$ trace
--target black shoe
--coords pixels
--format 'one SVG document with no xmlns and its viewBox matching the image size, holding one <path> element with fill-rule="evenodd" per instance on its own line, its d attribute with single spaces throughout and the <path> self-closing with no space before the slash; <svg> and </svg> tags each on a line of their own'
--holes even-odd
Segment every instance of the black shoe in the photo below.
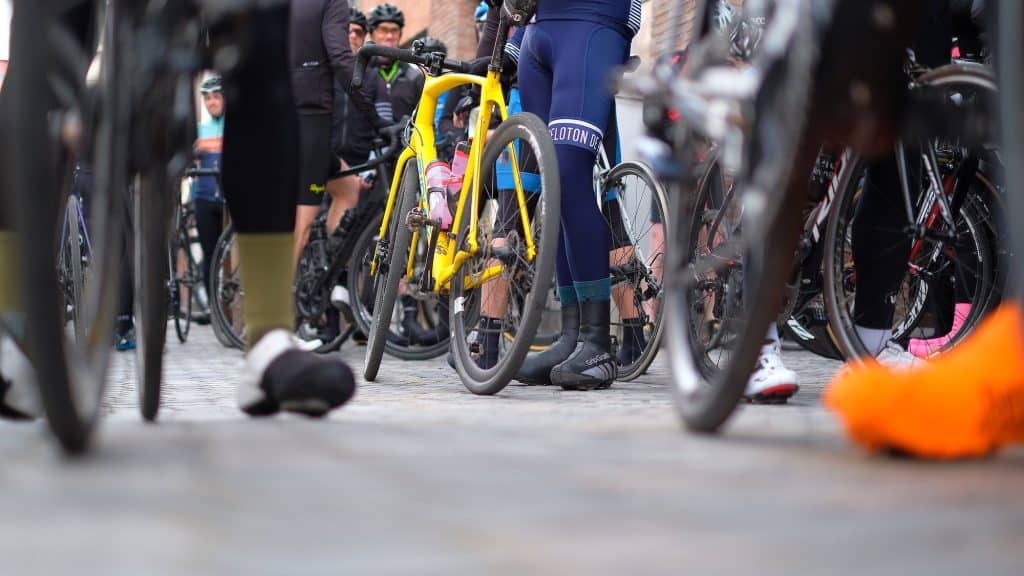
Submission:
<svg viewBox="0 0 1024 576">
<path fill-rule="evenodd" d="M 312 417 L 321 417 L 350 400 L 354 395 L 356 387 L 353 373 L 345 363 L 335 357 L 323 356 L 298 349 L 290 334 L 282 330 L 275 330 L 262 337 L 258 343 L 248 352 L 246 359 L 246 370 L 238 392 L 240 408 L 251 416 L 267 416 L 282 410 L 303 414 Z"/>
<path fill-rule="evenodd" d="M 575 350 L 579 335 L 580 321 L 580 310 L 577 304 L 561 307 L 561 321 L 562 331 L 557 341 L 544 351 L 533 354 L 529 354 L 516 374 L 515 380 L 530 385 L 551 385 L 551 371 L 553 367 L 567 360 Z"/>
<path fill-rule="evenodd" d="M 610 352 L 609 324 L 610 320 L 610 301 L 589 301 L 580 303 L 580 341 L 574 352 L 568 359 L 551 369 L 551 381 L 567 390 L 580 390 L 603 389 L 610 387 L 617 374 L 616 360 Z"/>
<path fill-rule="evenodd" d="M 622 319 L 623 330 L 622 342 L 616 356 L 616 359 L 619 366 L 627 366 L 632 364 L 638 360 L 642 355 L 646 347 L 646 340 L 644 336 L 642 321 L 638 318 Z"/>
<path fill-rule="evenodd" d="M 194 311 L 191 316 L 191 320 L 198 325 L 207 325 L 211 324 L 211 316 L 209 311 Z"/>
<path fill-rule="evenodd" d="M 497 364 L 499 353 L 498 347 L 500 340 L 501 321 L 493 318 L 481 317 L 478 323 L 474 339 L 467 342 L 470 351 L 470 355 L 474 362 L 480 369 L 487 370 L 492 368 Z M 455 354 L 450 345 L 446 360 L 449 366 L 456 370 Z"/>
<path fill-rule="evenodd" d="M 411 345 L 421 345 L 428 346 L 438 343 L 440 339 L 436 330 L 429 330 L 422 327 L 419 322 L 418 317 L 418 305 L 415 299 L 411 296 L 406 295 L 401 297 L 403 308 L 403 312 L 402 327 L 405 335 Z"/>
</svg>

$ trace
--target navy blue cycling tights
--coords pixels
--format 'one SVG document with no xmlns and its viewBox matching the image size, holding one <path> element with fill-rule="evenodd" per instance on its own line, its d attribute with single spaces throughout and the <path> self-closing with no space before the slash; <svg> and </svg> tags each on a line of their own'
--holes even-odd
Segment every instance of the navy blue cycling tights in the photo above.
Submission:
<svg viewBox="0 0 1024 576">
<path fill-rule="evenodd" d="M 612 108 L 613 98 L 608 83 L 610 72 L 628 58 L 629 40 L 615 29 L 595 23 L 574 21 L 545 21 L 532 24 L 526 30 L 519 62 L 519 81 L 524 111 L 535 114 L 548 124 L 558 156 L 561 188 L 561 215 L 562 231 L 557 268 L 559 291 L 563 306 L 575 301 L 608 300 L 610 296 L 608 252 L 610 242 L 608 228 L 598 206 L 592 182 L 592 170 Z"/>
</svg>

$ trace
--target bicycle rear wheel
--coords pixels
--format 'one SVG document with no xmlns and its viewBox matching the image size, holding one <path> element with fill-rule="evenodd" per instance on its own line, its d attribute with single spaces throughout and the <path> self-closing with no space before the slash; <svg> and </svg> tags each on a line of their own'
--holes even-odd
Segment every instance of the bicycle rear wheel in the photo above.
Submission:
<svg viewBox="0 0 1024 576">
<path fill-rule="evenodd" d="M 487 140 L 480 163 L 478 206 L 474 206 L 472 198 L 465 202 L 454 249 L 470 250 L 471 217 L 493 200 L 501 207 L 492 212 L 494 220 L 480 218 L 476 232 L 477 249 L 451 279 L 451 312 L 452 346 L 458 372 L 464 385 L 475 394 L 490 395 L 501 391 L 515 374 L 532 345 L 545 308 L 552 281 L 560 231 L 560 184 L 556 152 L 545 124 L 534 114 L 519 113 L 504 120 Z M 522 187 L 527 206 L 518 205 L 514 186 Z M 497 354 L 492 366 L 486 354 Z M 527 237 L 536 253 L 530 254 Z"/>
<path fill-rule="evenodd" d="M 232 225 L 222 232 L 213 254 L 209 288 L 212 325 L 216 337 L 223 346 L 245 350 L 244 293 L 241 280 L 239 261 L 235 247 L 235 234 Z"/>
<path fill-rule="evenodd" d="M 604 206 L 602 211 L 611 232 L 612 250 L 610 254 L 610 266 L 612 278 L 612 319 L 611 332 L 618 347 L 629 346 L 632 353 L 629 357 L 620 357 L 618 380 L 627 381 L 635 379 L 644 373 L 653 361 L 660 346 L 663 329 L 662 283 L 667 234 L 671 232 L 668 204 L 664 189 L 647 166 L 638 162 L 623 162 L 613 168 L 605 180 L 601 196 Z M 639 337 L 639 341 L 627 343 L 627 339 Z"/>
<path fill-rule="evenodd" d="M 908 248 L 914 243 L 918 244 L 906 264 L 905 270 L 894 295 L 892 339 L 905 347 L 912 337 L 926 339 L 943 336 L 942 327 L 952 324 L 953 318 L 943 319 L 941 310 L 928 314 L 928 303 L 952 297 L 952 285 L 959 285 L 958 292 L 969 299 L 971 313 L 960 330 L 940 350 L 949 349 L 969 334 L 985 310 L 995 277 L 992 249 L 976 191 L 970 191 L 954 221 L 956 241 L 951 242 L 935 237 L 915 238 L 912 234 L 907 237 Z M 851 359 L 862 358 L 870 355 L 856 331 L 858 314 L 854 307 L 857 282 L 857 275 L 853 257 L 853 221 L 862 192 L 860 184 L 865 170 L 864 162 L 851 162 L 839 177 L 839 194 L 826 229 L 825 242 L 825 302 L 833 332 L 846 358 Z M 892 210 L 905 210 L 899 200 L 894 200 Z M 952 315 L 953 310 L 951 305 L 947 312 Z"/>
<path fill-rule="evenodd" d="M 364 378 L 368 381 L 375 381 L 384 351 L 401 280 L 405 274 L 412 237 L 412 233 L 405 221 L 406 216 L 416 205 L 419 195 L 419 183 L 418 162 L 411 158 L 404 166 L 386 231 L 386 237 L 378 241 L 374 255 L 377 264 L 373 281 L 374 299 L 372 322 L 368 333 L 367 350 L 364 362 Z"/>
</svg>

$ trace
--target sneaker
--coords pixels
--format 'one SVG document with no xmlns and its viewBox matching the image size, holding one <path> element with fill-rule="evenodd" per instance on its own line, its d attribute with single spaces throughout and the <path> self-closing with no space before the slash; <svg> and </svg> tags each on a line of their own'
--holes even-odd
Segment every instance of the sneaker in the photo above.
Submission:
<svg viewBox="0 0 1024 576">
<path fill-rule="evenodd" d="M 194 310 L 191 316 L 191 320 L 198 325 L 207 325 L 211 324 L 211 316 L 209 312 L 204 310 Z"/>
<path fill-rule="evenodd" d="M 252 416 L 267 416 L 282 410 L 306 415 L 312 417 L 321 417 L 350 400 L 354 395 L 356 388 L 354 376 L 350 368 L 339 359 L 301 350 L 292 335 L 283 330 L 274 330 L 263 336 L 247 354 L 242 379 L 238 388 L 238 402 L 241 410 Z"/>
<path fill-rule="evenodd" d="M 926 362 L 907 351 L 894 341 L 890 340 L 876 357 L 876 360 L 881 364 L 890 368 L 898 370 L 912 370 L 924 367 Z"/>
<path fill-rule="evenodd" d="M 34 369 L 29 360 L 11 338 L 3 337 L 0 341 L 0 417 L 18 420 L 32 419 L 41 415 L 41 407 Z"/>
<path fill-rule="evenodd" d="M 930 339 L 911 339 L 908 348 L 909 352 L 915 356 L 924 359 L 936 354 L 949 344 L 961 332 L 970 313 L 972 307 L 970 303 L 955 303 L 953 322 L 949 333 L 944 336 Z"/>
<path fill-rule="evenodd" d="M 120 352 L 134 350 L 136 347 L 136 339 L 134 326 L 123 332 L 119 331 L 115 332 L 115 349 Z"/>
<path fill-rule="evenodd" d="M 767 404 L 783 404 L 799 390 L 797 374 L 784 366 L 781 356 L 781 346 L 778 341 L 774 341 L 762 347 L 756 369 L 750 377 L 743 397 L 752 403 Z"/>
</svg>

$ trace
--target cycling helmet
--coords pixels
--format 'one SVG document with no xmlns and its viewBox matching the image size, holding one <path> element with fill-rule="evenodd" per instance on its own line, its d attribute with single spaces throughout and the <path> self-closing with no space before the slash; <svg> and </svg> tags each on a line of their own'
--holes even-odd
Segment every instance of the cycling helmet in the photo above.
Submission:
<svg viewBox="0 0 1024 576">
<path fill-rule="evenodd" d="M 420 44 L 420 51 L 426 53 L 440 52 L 441 53 L 447 53 L 446 45 L 438 38 L 426 36 L 419 40 Z"/>
<path fill-rule="evenodd" d="M 200 88 L 201 94 L 207 94 L 217 92 L 222 92 L 223 89 L 222 84 L 222 80 L 220 76 L 214 75 L 207 78 L 201 83 Z"/>
<path fill-rule="evenodd" d="M 375 28 L 380 24 L 386 22 L 391 22 L 397 24 L 400 28 L 404 28 L 405 20 L 403 12 L 397 7 L 389 3 L 385 3 L 377 6 L 369 13 L 368 19 L 369 25 L 371 30 Z"/>
<path fill-rule="evenodd" d="M 350 6 L 349 13 L 349 18 L 350 24 L 354 24 L 358 25 L 362 27 L 364 31 L 368 30 L 368 26 L 367 17 L 361 12 L 355 8 Z"/>
<path fill-rule="evenodd" d="M 486 20 L 488 13 L 489 8 L 487 3 L 485 1 L 481 1 L 475 11 L 475 22 L 482 22 Z"/>
</svg>

